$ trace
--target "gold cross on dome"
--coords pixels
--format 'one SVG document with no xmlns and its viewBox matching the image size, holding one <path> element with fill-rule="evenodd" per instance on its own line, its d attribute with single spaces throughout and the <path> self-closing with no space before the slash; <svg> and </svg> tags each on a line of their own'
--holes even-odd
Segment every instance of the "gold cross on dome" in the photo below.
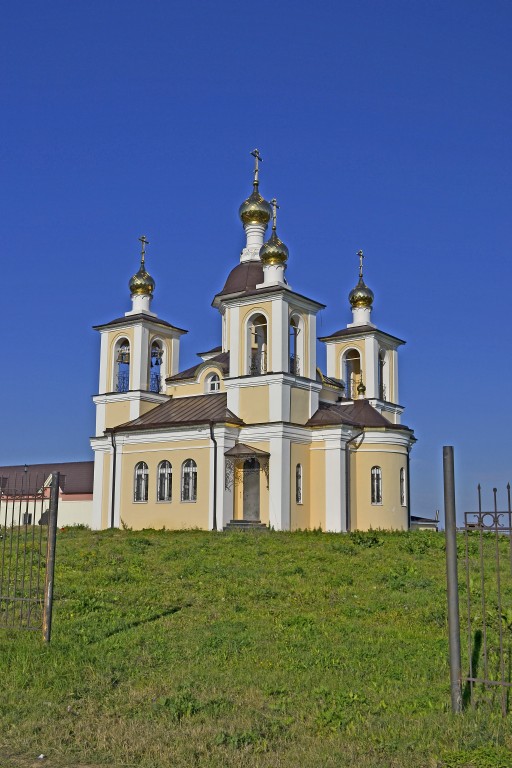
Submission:
<svg viewBox="0 0 512 768">
<path fill-rule="evenodd" d="M 258 149 L 254 149 L 250 154 L 255 158 L 254 179 L 254 184 L 257 185 L 259 181 L 259 162 L 262 162 L 262 158 Z"/>
<path fill-rule="evenodd" d="M 272 228 L 275 232 L 276 228 L 277 210 L 280 207 L 277 202 L 276 198 L 272 198 L 271 202 L 273 210 L 272 219 L 273 217 L 273 224 Z"/>
<path fill-rule="evenodd" d="M 359 278 L 362 279 L 363 277 L 363 264 L 364 254 L 362 250 L 359 250 L 357 254 L 359 258 Z"/>
<path fill-rule="evenodd" d="M 145 255 L 146 245 L 149 245 L 149 242 L 144 234 L 142 236 L 138 238 L 141 243 L 141 264 L 144 264 L 145 260 Z"/>
</svg>

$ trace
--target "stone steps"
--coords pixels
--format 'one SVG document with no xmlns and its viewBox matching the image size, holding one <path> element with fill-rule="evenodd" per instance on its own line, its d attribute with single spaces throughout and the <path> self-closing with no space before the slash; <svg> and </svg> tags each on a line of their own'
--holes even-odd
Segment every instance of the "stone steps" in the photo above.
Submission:
<svg viewBox="0 0 512 768">
<path fill-rule="evenodd" d="M 232 520 L 225 526 L 224 530 L 229 531 L 267 531 L 269 530 L 267 526 L 259 521 L 245 520 Z"/>
</svg>

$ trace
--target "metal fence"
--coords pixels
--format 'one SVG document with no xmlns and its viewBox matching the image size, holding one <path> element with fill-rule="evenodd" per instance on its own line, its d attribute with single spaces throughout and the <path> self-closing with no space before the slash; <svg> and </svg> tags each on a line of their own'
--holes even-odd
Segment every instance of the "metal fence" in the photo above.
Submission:
<svg viewBox="0 0 512 768">
<path fill-rule="evenodd" d="M 59 472 L 45 477 L 25 474 L 0 478 L 0 628 L 10 628 L 42 631 L 44 640 L 49 643 L 51 634 L 56 535 L 59 489 Z"/>
<path fill-rule="evenodd" d="M 453 447 L 443 446 L 448 620 L 451 696 L 453 711 L 460 712 L 467 706 L 479 706 L 485 702 L 500 705 L 503 716 L 509 712 L 512 683 L 512 516 L 510 484 L 507 485 L 506 510 L 502 511 L 498 509 L 498 491 L 494 487 L 492 508 L 489 512 L 482 507 L 482 488 L 478 485 L 478 512 L 464 512 L 463 541 L 463 558 L 465 599 L 459 604 L 458 562 Z M 463 673 L 461 658 L 461 629 L 467 640 L 467 656 Z M 460 620 L 460 612 L 465 616 L 465 629 Z"/>
<path fill-rule="evenodd" d="M 464 518 L 466 597 L 468 657 L 468 674 L 461 679 L 465 685 L 463 700 L 474 705 L 482 696 L 494 698 L 499 697 L 502 713 L 507 714 L 510 690 L 512 686 L 511 676 L 512 662 L 512 514 L 510 492 L 510 484 L 507 484 L 507 510 L 499 511 L 498 506 L 497 489 L 493 488 L 493 502 L 491 512 L 482 508 L 482 489 L 478 484 L 478 512 L 465 512 Z"/>
</svg>

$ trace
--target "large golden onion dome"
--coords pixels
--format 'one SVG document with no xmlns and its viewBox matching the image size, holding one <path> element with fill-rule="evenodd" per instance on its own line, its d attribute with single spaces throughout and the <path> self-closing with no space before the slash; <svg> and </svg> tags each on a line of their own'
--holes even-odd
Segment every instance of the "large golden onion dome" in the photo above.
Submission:
<svg viewBox="0 0 512 768">
<path fill-rule="evenodd" d="M 147 271 L 145 267 L 145 247 L 149 242 L 144 235 L 139 238 L 142 244 L 141 257 L 141 262 L 140 267 L 137 273 L 133 275 L 129 282 L 129 286 L 131 295 L 152 295 L 155 288 L 155 282 L 152 276 Z"/>
<path fill-rule="evenodd" d="M 251 154 L 255 159 L 254 177 L 252 194 L 242 203 L 239 209 L 239 215 L 244 225 L 251 224 L 262 224 L 267 225 L 272 215 L 272 209 L 269 203 L 263 198 L 259 192 L 259 161 L 261 161 L 259 150 L 255 149 Z"/>
<path fill-rule="evenodd" d="M 271 236 L 267 242 L 261 247 L 259 254 L 261 262 L 265 265 L 282 264 L 286 262 L 289 255 L 289 251 L 287 247 L 280 239 L 277 235 L 275 228 L 273 228 Z"/>
<path fill-rule="evenodd" d="M 272 210 L 270 204 L 260 195 L 258 188 L 258 183 L 256 182 L 252 193 L 241 205 L 239 209 L 239 215 L 244 225 L 247 224 L 268 224 L 272 214 Z"/>
<path fill-rule="evenodd" d="M 358 283 L 358 284 L 349 294 L 349 302 L 353 308 L 371 308 L 373 303 L 374 295 L 373 291 L 366 285 L 361 276 Z"/>
</svg>

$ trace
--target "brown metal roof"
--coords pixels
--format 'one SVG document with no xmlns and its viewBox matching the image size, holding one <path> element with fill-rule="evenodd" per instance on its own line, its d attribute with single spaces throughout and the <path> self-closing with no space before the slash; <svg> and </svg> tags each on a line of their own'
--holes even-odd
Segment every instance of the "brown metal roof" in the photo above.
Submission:
<svg viewBox="0 0 512 768">
<path fill-rule="evenodd" d="M 319 408 L 307 422 L 306 426 L 339 425 L 343 424 L 352 426 L 374 428 L 382 428 L 397 429 L 411 431 L 407 426 L 400 424 L 393 424 L 389 421 L 380 413 L 366 400 L 356 400 L 352 404 L 348 405 L 321 403 Z"/>
<path fill-rule="evenodd" d="M 145 313 L 139 313 L 133 315 L 125 316 L 115 319 L 107 323 L 93 326 L 93 330 L 100 330 L 111 326 L 122 325 L 132 325 L 138 323 L 142 320 L 148 321 L 154 324 L 166 327 L 171 328 L 183 334 L 189 333 L 188 331 L 173 325 L 155 316 L 154 317 Z"/>
<path fill-rule="evenodd" d="M 0 467 L 0 482 L 5 493 L 10 489 L 36 491 L 43 485 L 52 472 L 60 472 L 60 487 L 63 494 L 93 494 L 94 461 L 81 461 L 79 462 L 60 462 L 28 465 L 25 473 L 25 465 L 13 465 Z"/>
<path fill-rule="evenodd" d="M 245 423 L 232 413 L 227 407 L 227 393 L 212 393 L 212 394 L 178 398 L 172 398 L 168 401 L 158 406 L 134 420 L 107 430 L 115 432 L 161 428 L 199 424 L 218 423 L 233 423 L 241 425 Z"/>
<path fill-rule="evenodd" d="M 404 340 L 380 330 L 373 326 L 369 325 L 362 325 L 349 328 L 345 328 L 327 336 L 319 337 L 319 341 L 326 341 L 341 337 L 362 335 L 373 332 L 389 338 L 402 344 L 406 343 Z"/>
<path fill-rule="evenodd" d="M 222 346 L 220 345 L 215 347 L 210 350 L 203 352 L 201 352 L 195 353 L 200 357 L 204 355 L 216 353 L 220 353 L 222 350 Z"/>
<path fill-rule="evenodd" d="M 236 458 L 245 458 L 257 456 L 265 457 L 269 457 L 270 453 L 243 443 L 238 443 L 230 449 L 223 454 L 226 456 Z"/>
<path fill-rule="evenodd" d="M 220 296 L 238 293 L 244 293 L 251 290 L 255 290 L 257 285 L 263 283 L 264 277 L 262 264 L 258 261 L 249 261 L 237 265 L 229 274 L 223 289 L 219 294 Z"/>
<path fill-rule="evenodd" d="M 229 352 L 223 352 L 211 358 L 206 361 L 202 361 L 194 366 L 170 377 L 166 378 L 166 382 L 170 382 L 185 379 L 190 379 L 195 378 L 196 373 L 201 366 L 206 366 L 213 363 L 218 365 L 224 375 L 229 374 Z"/>
</svg>

